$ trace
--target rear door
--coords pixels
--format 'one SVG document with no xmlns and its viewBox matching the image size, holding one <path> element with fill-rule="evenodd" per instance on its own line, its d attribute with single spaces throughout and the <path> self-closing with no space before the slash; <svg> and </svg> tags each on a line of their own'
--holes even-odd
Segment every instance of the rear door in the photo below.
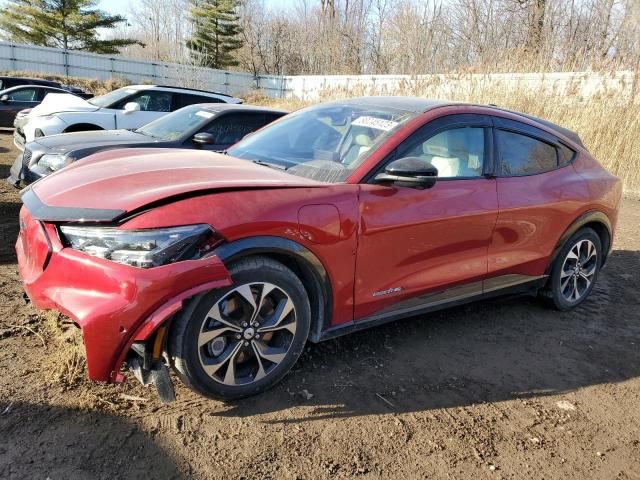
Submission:
<svg viewBox="0 0 640 480">
<path fill-rule="evenodd" d="M 360 199 L 361 219 L 356 269 L 355 319 L 408 312 L 429 303 L 477 294 L 482 291 L 482 280 L 487 272 L 487 252 L 497 215 L 496 180 L 485 175 L 486 169 L 491 166 L 492 140 L 490 119 L 481 115 L 453 115 L 437 119 L 420 128 L 399 146 L 396 150 L 377 170 L 382 170 L 389 160 L 406 157 L 420 157 L 438 168 L 438 180 L 433 188 L 421 190 L 405 187 L 377 185 L 373 183 L 361 185 Z"/>
<path fill-rule="evenodd" d="M 561 234 L 574 218 L 581 203 L 578 192 L 582 191 L 582 181 L 570 165 L 576 153 L 552 134 L 523 123 L 498 117 L 494 118 L 496 155 L 495 174 L 497 178 L 499 213 L 488 257 L 489 274 L 493 276 L 511 274 L 530 276 L 543 275 L 548 264 L 548 260 Z"/>
</svg>

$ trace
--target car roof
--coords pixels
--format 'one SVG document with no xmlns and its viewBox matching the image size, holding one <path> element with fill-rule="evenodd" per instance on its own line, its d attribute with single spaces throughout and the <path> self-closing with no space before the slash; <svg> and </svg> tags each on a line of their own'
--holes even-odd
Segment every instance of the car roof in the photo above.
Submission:
<svg viewBox="0 0 640 480">
<path fill-rule="evenodd" d="M 284 110 L 267 107 L 253 105 L 237 104 L 215 103 L 199 103 L 188 106 L 197 106 L 208 111 L 219 113 L 218 112 L 226 111 L 224 112 L 233 111 L 247 111 L 271 113 L 275 113 L 286 114 L 290 112 Z"/>
<path fill-rule="evenodd" d="M 61 92 L 70 93 L 70 91 L 64 88 L 57 86 L 52 85 L 28 84 L 20 85 L 9 87 L 5 89 L 0 89 L 0 92 L 4 92 L 13 91 L 18 89 L 31 88 L 41 88 L 52 89 L 57 90 Z"/>
<path fill-rule="evenodd" d="M 418 113 L 424 112 L 433 108 L 451 104 L 451 102 L 427 99 L 416 97 L 392 96 L 372 96 L 368 97 L 359 97 L 335 101 L 329 103 L 346 105 L 351 104 L 372 107 L 379 107 L 399 109 L 411 112 Z"/>
<path fill-rule="evenodd" d="M 231 98 L 237 98 L 228 94 L 215 91 L 210 91 L 191 88 L 174 86 L 166 85 L 154 85 L 139 84 L 137 85 L 130 85 L 122 88 L 136 89 L 137 90 L 160 89 L 165 89 L 170 91 L 189 92 L 201 93 L 202 94 L 214 96 L 221 96 Z"/>
<path fill-rule="evenodd" d="M 338 101 L 333 103 L 383 107 L 400 109 L 416 113 L 421 113 L 436 108 L 446 106 L 470 106 L 486 108 L 492 110 L 510 113 L 541 124 L 565 136 L 584 148 L 582 141 L 577 133 L 571 130 L 544 119 L 520 112 L 514 111 L 494 105 L 487 105 L 426 99 L 417 97 L 385 96 L 374 96 L 372 97 L 361 97 Z"/>
<path fill-rule="evenodd" d="M 36 78 L 26 77 L 4 76 L 0 76 L 0 79 L 5 80 L 5 79 L 10 80 L 8 79 L 15 80 L 24 81 L 41 82 L 50 84 L 61 85 L 61 83 L 56 81 L 46 79 Z"/>
</svg>

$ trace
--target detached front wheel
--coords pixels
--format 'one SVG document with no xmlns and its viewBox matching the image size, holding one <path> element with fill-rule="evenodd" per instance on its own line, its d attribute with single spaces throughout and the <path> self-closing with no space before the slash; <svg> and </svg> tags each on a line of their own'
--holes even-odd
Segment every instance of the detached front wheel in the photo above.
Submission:
<svg viewBox="0 0 640 480">
<path fill-rule="evenodd" d="M 233 286 L 210 292 L 195 298 L 175 321 L 171 329 L 170 356 L 175 370 L 182 381 L 194 390 L 206 396 L 231 400 L 259 393 L 273 386 L 287 374 L 302 353 L 310 329 L 310 307 L 305 289 L 298 277 L 289 269 L 280 263 L 264 257 L 253 257 L 239 262 L 230 268 Z"/>
</svg>

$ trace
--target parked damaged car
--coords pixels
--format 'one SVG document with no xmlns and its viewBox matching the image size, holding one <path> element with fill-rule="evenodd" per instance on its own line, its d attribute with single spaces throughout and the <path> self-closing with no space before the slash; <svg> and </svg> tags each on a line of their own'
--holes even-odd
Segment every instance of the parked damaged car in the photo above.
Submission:
<svg viewBox="0 0 640 480">
<path fill-rule="evenodd" d="M 8 182 L 15 186 L 27 185 L 64 167 L 69 164 L 101 151 L 128 148 L 175 148 L 223 151 L 248 134 L 261 128 L 286 114 L 284 111 L 262 107 L 233 104 L 214 103 L 188 106 L 162 117 L 134 131 L 122 130 L 78 132 L 41 137 L 25 145 L 24 151 L 18 155 L 10 171 Z"/>
<path fill-rule="evenodd" d="M 411 318 L 453 305 L 505 294 L 535 294 L 560 311 L 577 307 L 589 296 L 612 247 L 621 195 L 621 183 L 594 160 L 575 133 L 543 120 L 493 107 L 393 97 L 376 97 L 339 101 L 303 109 L 246 138 L 223 154 L 197 151 L 117 150 L 99 153 L 33 184 L 24 191 L 17 250 L 20 272 L 27 294 L 37 307 L 64 311 L 83 331 L 89 379 L 122 383 L 128 365 L 144 383 L 155 383 L 164 401 L 173 398 L 168 368 L 193 390 L 214 398 L 233 399 L 259 393 L 279 382 L 297 361 L 307 341 L 318 342 L 397 319 Z"/>
</svg>

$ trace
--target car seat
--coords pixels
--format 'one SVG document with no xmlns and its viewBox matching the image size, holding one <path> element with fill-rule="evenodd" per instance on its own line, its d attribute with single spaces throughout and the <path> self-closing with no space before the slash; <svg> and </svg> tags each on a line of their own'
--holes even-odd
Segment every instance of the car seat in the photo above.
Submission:
<svg viewBox="0 0 640 480">
<path fill-rule="evenodd" d="M 359 158 L 361 155 L 369 150 L 373 144 L 373 140 L 368 131 L 368 129 L 364 129 L 359 133 L 353 133 L 353 140 L 351 144 L 343 158 L 342 163 L 346 165 L 349 165 Z"/>
<path fill-rule="evenodd" d="M 425 158 L 438 170 L 438 177 L 454 177 L 459 176 L 461 167 L 461 162 L 460 158 L 451 156 L 449 145 L 449 132 L 444 132 L 433 137 L 422 145 Z"/>
</svg>

